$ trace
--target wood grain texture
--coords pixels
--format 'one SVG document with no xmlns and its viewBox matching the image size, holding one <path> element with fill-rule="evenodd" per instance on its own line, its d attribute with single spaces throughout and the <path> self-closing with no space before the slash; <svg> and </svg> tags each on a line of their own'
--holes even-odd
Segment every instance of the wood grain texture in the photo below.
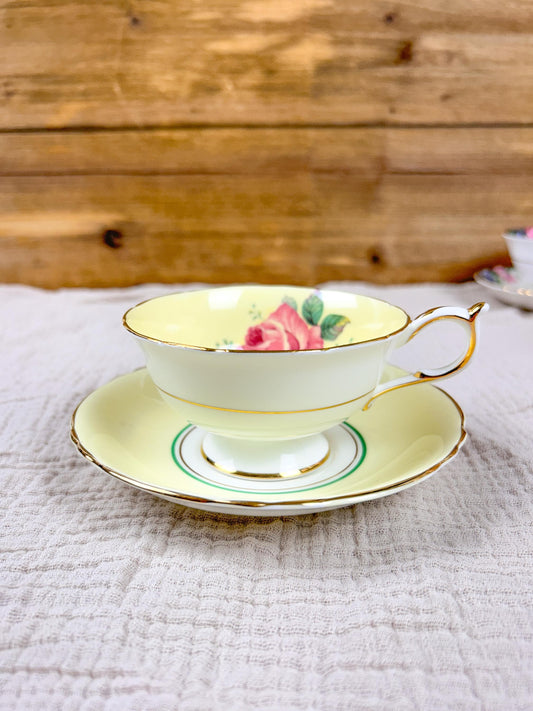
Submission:
<svg viewBox="0 0 533 711">
<path fill-rule="evenodd" d="M 200 3 L 171 0 L 87 3 L 81 0 L 0 0 L 0 280 L 48 286 L 116 286 L 148 281 L 250 281 L 312 284 L 332 279 L 362 279 L 380 282 L 467 279 L 478 267 L 506 261 L 501 230 L 533 221 L 533 2 L 529 0 L 434 0 L 206 0 Z"/>
<path fill-rule="evenodd" d="M 412 0 L 208 0 L 201 3 L 137 0 L 129 3 L 105 2 L 96 4 L 72 0 L 48 0 L 44 2 L 1 0 L 0 11 L 0 128 L 170 126 L 210 124 L 260 125 L 369 124 L 455 124 L 533 123 L 533 4 L 528 0 L 515 0 L 511 6 L 498 0 L 440 0 L 432 3 Z"/>
<path fill-rule="evenodd" d="M 506 261 L 501 230 L 530 221 L 533 189 L 533 129 L 242 129 L 18 133 L 0 135 L 0 152 L 3 158 L 0 180 L 0 281 L 22 281 L 42 286 L 119 286 L 148 281 L 203 281 L 217 283 L 248 281 L 312 284 L 331 279 L 363 279 L 378 282 L 467 279 L 480 266 Z"/>
<path fill-rule="evenodd" d="M 325 172 L 378 174 L 383 173 L 429 174 L 526 175 L 533 171 L 533 128 L 397 128 L 355 128 L 327 127 L 301 128 L 186 128 L 182 129 L 0 132 L 0 176 L 56 175 L 128 175 L 249 174 L 274 175 L 303 172 Z"/>
</svg>

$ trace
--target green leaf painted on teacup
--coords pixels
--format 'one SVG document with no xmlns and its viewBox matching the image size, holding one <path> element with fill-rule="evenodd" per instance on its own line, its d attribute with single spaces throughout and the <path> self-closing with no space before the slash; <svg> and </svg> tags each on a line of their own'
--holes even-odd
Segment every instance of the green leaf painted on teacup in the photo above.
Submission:
<svg viewBox="0 0 533 711">
<path fill-rule="evenodd" d="M 325 340 L 331 341 L 336 339 L 342 332 L 345 326 L 350 322 L 348 318 L 344 316 L 335 314 L 330 314 L 324 318 L 321 324 L 321 337 Z"/>
<path fill-rule="evenodd" d="M 297 304 L 296 300 L 292 297 L 288 296 L 286 296 L 282 299 L 282 303 L 284 303 L 288 305 L 295 311 L 297 311 Z"/>
<path fill-rule="evenodd" d="M 315 294 L 311 294 L 304 302 L 302 308 L 302 314 L 307 323 L 313 326 L 318 324 L 322 315 L 324 306 L 320 297 Z"/>
</svg>

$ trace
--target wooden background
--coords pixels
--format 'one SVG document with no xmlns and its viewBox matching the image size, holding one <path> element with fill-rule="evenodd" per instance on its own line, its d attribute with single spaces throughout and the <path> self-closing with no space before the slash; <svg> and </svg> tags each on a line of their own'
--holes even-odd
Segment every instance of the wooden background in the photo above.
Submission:
<svg viewBox="0 0 533 711">
<path fill-rule="evenodd" d="M 467 279 L 480 267 L 506 261 L 502 229 L 533 222 L 533 2 L 527 0 L 257 0 L 0 0 L 0 281 L 29 283 L 48 287 L 125 285 L 148 281 L 268 282 L 315 283 L 330 279 L 363 279 L 378 282 Z"/>
</svg>

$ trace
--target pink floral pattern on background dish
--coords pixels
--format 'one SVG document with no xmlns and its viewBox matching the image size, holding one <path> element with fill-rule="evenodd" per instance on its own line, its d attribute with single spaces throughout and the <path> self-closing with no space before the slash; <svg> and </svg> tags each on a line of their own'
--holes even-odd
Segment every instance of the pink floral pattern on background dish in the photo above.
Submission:
<svg viewBox="0 0 533 711">
<path fill-rule="evenodd" d="M 242 348 L 246 350 L 275 351 L 286 351 L 316 349 L 324 348 L 324 341 L 335 341 L 349 322 L 347 317 L 336 314 L 327 315 L 322 319 L 324 305 L 319 293 L 315 292 L 304 301 L 302 307 L 302 315 L 298 314 L 297 302 L 291 297 L 286 297 L 281 305 L 276 309 L 265 319 L 259 323 L 248 328 Z"/>
<path fill-rule="evenodd" d="M 516 280 L 513 268 L 497 266 L 492 269 L 486 269 L 482 270 L 481 275 L 482 277 L 491 282 L 499 284 L 515 284 Z"/>
</svg>

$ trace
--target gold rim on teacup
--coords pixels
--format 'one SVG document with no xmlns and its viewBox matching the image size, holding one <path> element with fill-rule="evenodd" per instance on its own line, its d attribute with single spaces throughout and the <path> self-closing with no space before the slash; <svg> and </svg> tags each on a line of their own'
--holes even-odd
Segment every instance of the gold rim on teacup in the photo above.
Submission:
<svg viewBox="0 0 533 711">
<path fill-rule="evenodd" d="M 127 318 L 138 308 L 152 302 L 169 297 L 209 291 L 211 292 L 233 287 L 222 287 L 211 287 L 213 288 L 187 291 L 157 296 L 141 301 L 127 310 L 122 317 L 123 327 L 135 337 L 158 343 L 187 349 L 210 352 L 239 353 L 262 353 L 266 351 L 254 350 L 245 350 L 234 348 L 212 347 L 187 343 L 175 340 L 167 340 L 160 338 L 156 338 L 133 328 Z M 359 343 L 367 343 L 385 340 L 401 332 L 412 320 L 405 310 L 398 306 L 391 304 L 385 300 L 374 297 L 364 297 L 388 307 L 392 307 L 403 314 L 405 322 L 402 326 L 384 335 L 367 339 Z M 284 349 L 280 350 L 269 348 L 268 353 L 289 353 L 330 350 L 336 348 L 343 348 L 359 344 L 357 343 L 340 343 L 329 345 L 325 348 Z M 309 289 L 305 287 L 279 286 L 272 287 L 268 286 L 258 287 L 251 285 L 243 288 L 278 289 L 297 289 L 308 292 L 327 291 L 332 294 L 334 290 Z M 352 292 L 337 292 L 344 294 L 349 294 Z"/>
</svg>

